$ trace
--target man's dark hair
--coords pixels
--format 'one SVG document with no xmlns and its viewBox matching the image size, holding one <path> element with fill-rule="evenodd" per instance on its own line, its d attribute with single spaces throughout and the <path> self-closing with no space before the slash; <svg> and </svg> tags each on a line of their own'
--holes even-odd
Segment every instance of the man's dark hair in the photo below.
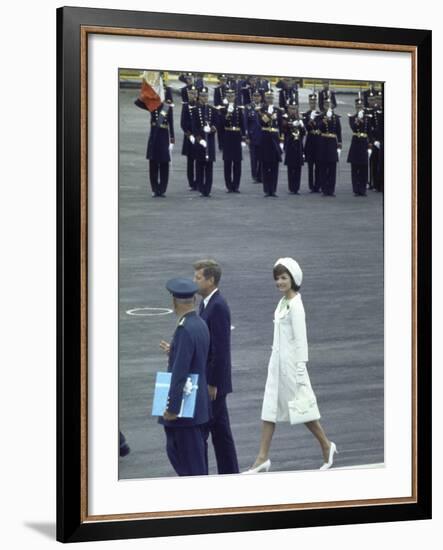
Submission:
<svg viewBox="0 0 443 550">
<path fill-rule="evenodd" d="M 217 286 L 221 278 L 221 269 L 219 265 L 215 260 L 209 259 L 205 259 L 196 262 L 192 265 L 195 271 L 203 270 L 203 274 L 206 280 L 213 277 L 214 281 L 214 285 Z"/>
<path fill-rule="evenodd" d="M 277 264 L 273 269 L 273 276 L 275 280 L 276 280 L 279 275 L 285 274 L 289 275 L 291 282 L 291 289 L 297 292 L 300 288 L 295 282 L 291 274 L 288 270 L 287 268 L 280 264 Z"/>
</svg>

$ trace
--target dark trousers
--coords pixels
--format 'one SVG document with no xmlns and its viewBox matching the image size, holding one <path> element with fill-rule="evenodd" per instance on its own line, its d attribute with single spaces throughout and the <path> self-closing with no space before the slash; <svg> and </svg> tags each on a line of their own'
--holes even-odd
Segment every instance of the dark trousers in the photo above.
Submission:
<svg viewBox="0 0 443 550">
<path fill-rule="evenodd" d="M 241 161 L 234 161 L 224 160 L 224 172 L 225 184 L 228 191 L 235 191 L 239 189 L 242 169 Z"/>
<path fill-rule="evenodd" d="M 205 196 L 209 195 L 211 191 L 213 180 L 213 161 L 197 161 L 196 170 L 196 177 L 197 187 L 200 193 Z"/>
<path fill-rule="evenodd" d="M 300 188 L 301 172 L 302 168 L 300 164 L 299 166 L 288 166 L 288 186 L 289 192 L 294 193 L 298 193 Z"/>
<path fill-rule="evenodd" d="M 373 188 L 378 191 L 383 191 L 384 183 L 384 167 L 381 158 L 380 150 L 374 146 L 372 149 L 372 154 L 370 160 L 370 188 Z"/>
<path fill-rule="evenodd" d="M 320 174 L 320 183 L 322 191 L 324 195 L 333 195 L 335 192 L 336 178 L 336 174 L 337 162 L 321 162 L 319 174 Z"/>
<path fill-rule="evenodd" d="M 251 143 L 249 146 L 250 154 L 251 174 L 254 181 L 258 183 L 262 181 L 261 176 L 261 164 L 258 156 L 259 146 L 255 145 Z"/>
<path fill-rule="evenodd" d="M 187 159 L 187 175 L 188 183 L 189 187 L 195 190 L 197 189 L 196 176 L 196 162 L 194 158 L 188 154 Z"/>
<path fill-rule="evenodd" d="M 205 438 L 205 433 L 203 426 L 181 427 L 173 428 L 165 426 L 167 456 L 177 475 L 181 476 L 208 475 L 208 468 Z"/>
<path fill-rule="evenodd" d="M 351 177 L 353 192 L 358 195 L 366 196 L 366 188 L 368 177 L 368 164 L 351 164 Z"/>
<path fill-rule="evenodd" d="M 320 184 L 319 169 L 319 164 L 313 161 L 308 163 L 308 185 L 310 190 L 316 192 L 321 192 Z"/>
<path fill-rule="evenodd" d="M 217 465 L 218 474 L 228 474 L 239 473 L 239 469 L 235 445 L 232 434 L 226 402 L 226 395 L 217 396 L 217 398 L 211 402 L 212 406 L 212 417 L 208 424 L 205 425 L 206 455 L 207 456 L 208 437 L 211 434 Z"/>
<path fill-rule="evenodd" d="M 262 162 L 262 175 L 263 187 L 265 195 L 271 195 L 276 193 L 277 186 L 278 180 L 278 176 L 279 162 Z"/>
<path fill-rule="evenodd" d="M 150 183 L 152 191 L 157 197 L 165 193 L 167 188 L 169 176 L 169 162 L 161 163 L 155 162 L 157 161 L 149 160 L 149 171 Z"/>
</svg>

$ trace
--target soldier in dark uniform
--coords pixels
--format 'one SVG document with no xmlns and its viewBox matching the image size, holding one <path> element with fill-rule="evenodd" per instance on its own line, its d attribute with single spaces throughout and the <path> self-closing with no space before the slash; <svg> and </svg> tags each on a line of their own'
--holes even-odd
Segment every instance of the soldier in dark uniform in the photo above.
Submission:
<svg viewBox="0 0 443 550">
<path fill-rule="evenodd" d="M 366 196 L 366 189 L 368 178 L 368 163 L 372 147 L 370 144 L 372 132 L 371 126 L 372 118 L 365 113 L 363 100 L 359 98 L 355 99 L 356 110 L 356 114 L 349 116 L 349 122 L 353 135 L 348 155 L 347 162 L 351 164 L 351 176 L 353 192 L 355 196 Z"/>
<path fill-rule="evenodd" d="M 265 93 L 266 103 L 259 112 L 260 116 L 260 122 L 262 129 L 262 138 L 259 153 L 259 157 L 262 167 L 262 178 L 265 197 L 277 197 L 276 191 L 278 182 L 278 176 L 279 164 L 282 159 L 282 155 L 284 138 L 281 133 L 280 128 L 281 121 L 279 108 L 273 106 L 274 96 L 272 90 Z"/>
<path fill-rule="evenodd" d="M 213 164 L 216 160 L 215 151 L 215 135 L 217 128 L 217 122 L 218 114 L 217 110 L 208 104 L 208 88 L 203 87 L 199 94 L 199 98 L 197 106 L 193 114 L 193 134 L 195 138 L 196 175 L 197 187 L 200 192 L 201 196 L 207 197 L 210 196 L 213 180 Z"/>
<path fill-rule="evenodd" d="M 314 93 L 309 95 L 309 110 L 304 113 L 304 123 L 307 133 L 304 150 L 306 162 L 308 163 L 308 184 L 311 193 L 317 193 L 321 191 L 319 171 L 318 150 L 320 131 L 317 127 L 320 113 L 316 109 L 317 95 Z"/>
<path fill-rule="evenodd" d="M 163 102 L 159 107 L 151 112 L 151 117 L 150 132 L 147 147 L 146 157 L 149 161 L 149 177 L 153 197 L 164 197 L 167 188 L 169 177 L 169 165 L 171 160 L 170 153 L 175 142 L 173 119 L 173 109 L 169 103 Z M 145 105 L 139 98 L 134 102 L 138 107 L 147 110 Z"/>
<path fill-rule="evenodd" d="M 219 108 L 227 105 L 228 101 L 226 97 L 226 91 L 230 88 L 227 84 L 228 78 L 224 73 L 219 76 L 219 86 L 214 88 L 214 102 L 213 100 L 214 107 Z M 217 135 L 219 150 L 222 151 L 223 147 L 223 139 L 224 135 L 223 130 L 220 125 L 217 129 Z"/>
<path fill-rule="evenodd" d="M 280 80 L 277 84 L 277 88 L 280 88 L 279 97 L 279 104 L 280 108 L 286 109 L 289 104 L 294 102 L 298 104 L 299 95 L 298 94 L 298 87 L 294 79 L 285 78 Z"/>
<path fill-rule="evenodd" d="M 363 91 L 363 98 L 364 107 L 367 108 L 369 107 L 369 95 L 374 95 L 378 92 L 377 91 L 375 87 L 375 82 L 370 81 L 372 82 L 369 82 L 369 88 Z"/>
<path fill-rule="evenodd" d="M 326 99 L 329 99 L 331 104 L 332 108 L 335 109 L 337 105 L 336 99 L 335 92 L 330 90 L 330 84 L 328 80 L 323 80 L 323 89 L 319 93 L 319 107 L 320 111 L 324 111 L 325 107 L 324 103 Z"/>
<path fill-rule="evenodd" d="M 206 450 L 204 425 L 208 422 L 210 409 L 206 372 L 206 368 L 209 349 L 209 332 L 206 324 L 197 314 L 195 310 L 195 297 L 198 287 L 192 280 L 183 278 L 176 278 L 168 281 L 166 287 L 171 293 L 173 297 L 174 310 L 178 317 L 177 327 L 170 345 L 163 341 L 159 344 L 168 354 L 168 372 L 172 373 L 171 382 L 168 395 L 167 407 L 162 417 L 159 418 L 159 423 L 163 424 L 166 436 L 166 449 L 168 457 L 176 473 L 180 476 L 208 475 L 208 467 Z M 185 383 L 190 374 L 198 374 L 198 385 L 194 418 L 182 418 L 178 417 L 181 407 Z"/>
<path fill-rule="evenodd" d="M 259 113 L 262 107 L 262 97 L 261 93 L 258 89 L 253 92 L 252 101 L 245 109 L 245 113 L 247 134 L 247 143 L 249 147 L 250 154 L 251 172 L 252 178 L 255 183 L 259 183 L 262 181 L 261 172 L 261 165 L 259 155 L 262 133 Z"/>
<path fill-rule="evenodd" d="M 190 88 L 194 85 L 194 77 L 192 73 L 185 73 L 181 75 L 180 74 L 179 79 L 180 81 L 185 83 L 185 86 L 180 89 L 181 99 L 182 99 L 182 103 L 188 103 L 189 101 L 188 92 Z"/>
<path fill-rule="evenodd" d="M 195 151 L 195 139 L 192 133 L 193 125 L 193 113 L 197 104 L 197 90 L 195 86 L 191 86 L 187 89 L 188 101 L 183 103 L 181 117 L 181 128 L 184 132 L 184 136 L 182 150 L 182 155 L 187 156 L 187 177 L 189 189 L 191 191 L 197 191 L 196 174 Z"/>
<path fill-rule="evenodd" d="M 342 138 L 340 117 L 334 113 L 330 99 L 324 99 L 324 106 L 325 110 L 319 119 L 318 128 L 321 132 L 319 140 L 318 153 L 319 151 L 319 165 L 320 183 L 322 190 L 323 196 L 335 196 L 336 174 L 336 169 L 342 149 Z"/>
<path fill-rule="evenodd" d="M 301 175 L 301 170 L 304 163 L 303 158 L 303 138 L 306 133 L 303 121 L 299 116 L 298 105 L 294 100 L 289 103 L 287 109 L 287 113 L 282 116 L 282 129 L 284 136 L 285 162 L 283 163 L 287 166 L 288 176 L 288 189 L 290 194 L 299 194 Z"/>
<path fill-rule="evenodd" d="M 228 193 L 240 193 L 239 189 L 241 176 L 242 150 L 246 145 L 246 132 L 244 112 L 244 107 L 240 106 L 236 103 L 236 95 L 234 90 L 228 89 L 226 95 L 227 105 L 219 109 L 220 117 L 220 127 L 223 128 L 223 150 L 224 174 L 226 189 Z"/>
<path fill-rule="evenodd" d="M 370 186 L 374 188 L 376 191 L 381 192 L 384 190 L 384 116 L 382 107 L 383 103 L 383 99 L 382 92 L 380 91 L 373 95 L 369 94 L 368 98 L 372 120 L 371 128 L 372 132 L 372 153 L 370 161 Z"/>
</svg>

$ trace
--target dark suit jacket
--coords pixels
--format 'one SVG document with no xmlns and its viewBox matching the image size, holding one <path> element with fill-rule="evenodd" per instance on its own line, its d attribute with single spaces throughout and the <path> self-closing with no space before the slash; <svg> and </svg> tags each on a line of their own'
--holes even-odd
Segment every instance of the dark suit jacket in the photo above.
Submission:
<svg viewBox="0 0 443 550">
<path fill-rule="evenodd" d="M 231 366 L 231 319 L 229 306 L 218 290 L 211 298 L 205 308 L 201 313 L 201 317 L 206 323 L 208 327 L 210 336 L 210 344 L 207 368 L 207 381 L 209 385 L 216 386 L 218 395 L 225 395 L 232 392 Z"/>
</svg>

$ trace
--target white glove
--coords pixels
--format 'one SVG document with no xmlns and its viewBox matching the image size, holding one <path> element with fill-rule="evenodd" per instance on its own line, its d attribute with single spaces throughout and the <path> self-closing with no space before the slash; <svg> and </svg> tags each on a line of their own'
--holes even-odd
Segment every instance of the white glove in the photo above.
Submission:
<svg viewBox="0 0 443 550">
<path fill-rule="evenodd" d="M 370 158 L 372 154 L 372 150 L 370 149 L 368 149 L 367 152 L 368 156 L 368 160 Z"/>
<path fill-rule="evenodd" d="M 310 119 L 313 120 L 316 118 L 316 112 L 314 111 L 312 111 L 310 115 Z"/>
<path fill-rule="evenodd" d="M 293 126 L 296 127 L 300 126 L 300 122 L 299 120 L 295 120 L 294 122 L 293 120 Z"/>
<path fill-rule="evenodd" d="M 280 145 L 280 148 L 283 153 L 284 150 L 284 144 L 282 143 L 278 144 Z"/>
<path fill-rule="evenodd" d="M 199 143 L 202 147 L 206 148 L 207 147 L 207 143 L 206 141 L 202 139 L 202 141 L 201 139 Z"/>
<path fill-rule="evenodd" d="M 192 145 L 193 144 L 194 146 L 195 142 L 195 138 L 192 134 L 191 136 L 190 134 L 189 139 Z"/>
<path fill-rule="evenodd" d="M 380 143 L 379 141 L 375 141 L 374 144 L 374 146 L 378 148 L 379 150 L 380 148 Z"/>
<path fill-rule="evenodd" d="M 337 148 L 338 159 L 339 158 L 340 160 L 341 153 L 341 149 Z"/>
<path fill-rule="evenodd" d="M 247 142 L 242 141 L 241 144 L 242 148 L 245 148 L 247 144 L 245 143 Z"/>
<path fill-rule="evenodd" d="M 300 122 L 300 127 L 302 127 L 303 129 L 304 125 L 304 124 L 302 120 L 298 121 Z"/>
<path fill-rule="evenodd" d="M 227 98 L 224 98 L 223 100 L 223 104 L 226 105 L 228 104 L 228 102 Z"/>
<path fill-rule="evenodd" d="M 362 110 L 361 109 L 358 113 L 358 117 L 360 120 L 363 119 L 364 115 L 364 111 Z"/>
<path fill-rule="evenodd" d="M 282 115 L 282 118 L 287 119 L 288 117 L 288 113 L 287 115 L 286 113 Z"/>
<path fill-rule="evenodd" d="M 273 113 L 274 109 L 272 105 L 269 105 L 268 108 L 268 113 L 271 114 Z"/>
<path fill-rule="evenodd" d="M 209 125 L 205 125 L 203 129 L 205 133 L 210 133 L 211 131 L 211 129 Z"/>
<path fill-rule="evenodd" d="M 170 143 L 169 146 L 169 151 L 172 152 L 174 148 L 174 144 L 172 143 Z"/>
<path fill-rule="evenodd" d="M 332 113 L 333 114 L 331 109 L 328 109 L 327 113 L 327 117 L 330 118 L 332 117 Z"/>
<path fill-rule="evenodd" d="M 228 112 L 231 113 L 234 111 L 234 104 L 230 103 L 232 104 L 229 104 L 228 108 Z"/>
<path fill-rule="evenodd" d="M 304 153 L 303 152 L 302 158 L 303 156 L 303 161 L 307 160 L 306 159 L 306 157 Z"/>
</svg>

